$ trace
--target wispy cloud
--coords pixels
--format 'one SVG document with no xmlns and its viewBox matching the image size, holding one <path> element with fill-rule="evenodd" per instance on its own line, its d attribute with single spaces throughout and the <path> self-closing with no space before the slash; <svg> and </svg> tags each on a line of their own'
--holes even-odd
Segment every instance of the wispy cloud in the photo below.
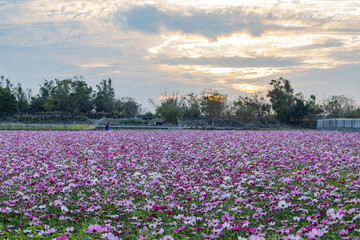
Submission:
<svg viewBox="0 0 360 240">
<path fill-rule="evenodd" d="M 119 87 L 135 88 L 140 85 L 148 89 L 158 89 L 166 87 L 200 89 L 206 87 L 245 92 L 265 88 L 269 80 L 281 76 L 299 79 L 322 69 L 327 71 L 341 69 L 350 64 L 355 65 L 360 63 L 360 1 L 302 0 L 298 1 L 258 0 L 246 1 L 230 0 L 224 1 L 210 0 L 84 0 L 0 0 L 0 49 L 9 49 L 0 58 L 0 74 L 7 74 L 8 69 L 16 69 L 11 72 L 16 76 L 21 68 L 24 73 L 38 79 L 34 89 L 43 78 L 53 75 L 70 76 L 78 71 L 78 75 L 83 75 L 95 83 L 97 78 L 112 77 Z M 18 66 L 16 59 L 28 59 L 28 66 L 24 68 L 25 62 Z M 133 92 L 141 97 L 150 92 L 145 90 L 141 93 Z M 51 67 L 46 68 L 46 59 L 50 59 Z M 310 81 L 306 80 L 307 84 L 297 86 L 306 87 Z M 151 94 L 158 96 L 158 92 Z M 59 69 L 55 69 L 58 63 Z"/>
<path fill-rule="evenodd" d="M 105 68 L 111 67 L 111 65 L 106 63 L 90 63 L 88 64 L 82 64 L 81 67 L 86 69 L 87 68 L 102 68 L 107 67 Z"/>
<path fill-rule="evenodd" d="M 227 35 L 236 32 L 248 32 L 257 37 L 266 31 L 276 29 L 279 27 L 270 23 L 265 23 L 274 17 L 270 14 L 262 14 L 250 11 L 246 11 L 241 8 L 228 10 L 217 10 L 210 12 L 197 11 L 185 12 L 168 12 L 162 11 L 153 6 L 145 6 L 143 7 L 136 7 L 127 12 L 120 14 L 125 19 L 124 23 L 127 28 L 153 34 L 158 34 L 163 31 L 179 31 L 185 33 L 198 34 L 215 39 L 220 35 Z"/>
</svg>

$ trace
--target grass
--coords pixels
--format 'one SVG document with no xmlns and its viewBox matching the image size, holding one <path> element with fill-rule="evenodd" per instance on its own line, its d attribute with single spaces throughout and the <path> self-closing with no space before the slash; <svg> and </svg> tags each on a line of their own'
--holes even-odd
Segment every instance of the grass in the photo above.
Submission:
<svg viewBox="0 0 360 240">
<path fill-rule="evenodd" d="M 58 130 L 66 130 L 70 131 L 77 130 L 88 130 L 92 129 L 92 127 L 87 125 L 82 124 L 72 125 L 40 125 L 14 124 L 9 124 L 4 123 L 0 124 L 0 130 L 53 130 L 51 131 Z"/>
</svg>

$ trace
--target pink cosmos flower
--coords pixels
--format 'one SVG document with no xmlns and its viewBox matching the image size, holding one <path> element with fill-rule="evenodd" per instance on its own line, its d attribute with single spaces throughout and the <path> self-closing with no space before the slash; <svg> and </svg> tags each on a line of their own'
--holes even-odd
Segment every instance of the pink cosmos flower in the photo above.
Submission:
<svg viewBox="0 0 360 240">
<path fill-rule="evenodd" d="M 110 230 L 110 226 L 108 225 L 103 225 L 105 226 L 101 226 L 101 232 L 109 232 Z"/>
<path fill-rule="evenodd" d="M 241 227 L 238 225 L 235 226 L 237 227 L 233 227 L 232 230 L 235 231 L 239 231 L 243 229 L 243 227 L 239 228 Z"/>
<path fill-rule="evenodd" d="M 149 237 L 148 233 L 145 237 L 142 235 L 139 236 L 140 240 L 145 240 Z"/>
<path fill-rule="evenodd" d="M 175 232 L 179 232 L 183 230 L 184 228 L 185 230 L 185 224 L 184 226 L 177 229 L 174 229 Z"/>
<path fill-rule="evenodd" d="M 103 234 L 103 237 L 105 237 L 109 240 L 119 240 L 119 238 L 111 233 L 110 233 Z"/>
<path fill-rule="evenodd" d="M 293 195 L 299 195 L 302 193 L 300 191 L 296 190 L 295 190 L 290 193 Z"/>
<path fill-rule="evenodd" d="M 57 238 L 55 239 L 57 240 L 68 240 L 67 236 L 65 235 L 62 236 Z"/>
<path fill-rule="evenodd" d="M 58 230 L 56 228 L 52 228 L 48 230 L 47 231 L 48 234 L 52 234 L 56 232 Z"/>
<path fill-rule="evenodd" d="M 165 236 L 159 240 L 174 240 L 174 238 L 172 236 L 168 235 Z"/>
<path fill-rule="evenodd" d="M 246 230 L 246 232 L 255 234 L 257 231 L 255 228 L 251 227 L 249 228 L 244 229 Z"/>
<path fill-rule="evenodd" d="M 94 224 L 96 225 L 91 225 L 88 227 L 88 231 L 86 232 L 90 233 L 101 232 L 102 228 L 100 225 Z"/>
<path fill-rule="evenodd" d="M 297 235 L 296 236 L 292 234 L 286 237 L 283 237 L 283 240 L 302 240 L 303 238 L 301 236 Z"/>
<path fill-rule="evenodd" d="M 255 235 L 251 235 L 249 238 L 249 240 L 266 240 L 264 237 Z"/>
<path fill-rule="evenodd" d="M 56 200 L 53 202 L 53 206 L 62 206 L 63 202 L 60 200 Z"/>
<path fill-rule="evenodd" d="M 315 228 L 311 230 L 312 231 L 308 233 L 308 237 L 311 239 L 317 239 L 315 238 L 320 237 L 324 235 L 324 232 L 318 229 L 315 229 Z"/>
</svg>

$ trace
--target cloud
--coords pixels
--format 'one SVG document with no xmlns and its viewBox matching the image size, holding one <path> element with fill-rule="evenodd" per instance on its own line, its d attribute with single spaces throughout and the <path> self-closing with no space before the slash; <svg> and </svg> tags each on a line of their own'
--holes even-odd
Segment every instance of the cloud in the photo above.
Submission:
<svg viewBox="0 0 360 240">
<path fill-rule="evenodd" d="M 360 2 L 355 0 L 341 1 L 306 0 L 296 1 L 271 1 L 255 0 L 249 1 L 229 0 L 225 1 L 211 0 L 61 0 L 0 0 L 0 74 L 5 74 L 15 81 L 26 81 L 36 89 L 43 78 L 58 78 L 82 75 L 94 86 L 100 79 L 108 77 L 113 78 L 119 93 L 141 98 L 145 101 L 161 88 L 180 89 L 184 93 L 209 88 L 219 88 L 238 93 L 234 86 L 245 89 L 251 85 L 265 86 L 271 78 L 283 76 L 291 80 L 307 81 L 309 90 L 312 77 L 316 80 L 314 69 L 339 69 L 339 73 L 346 70 L 346 78 L 355 79 L 348 91 L 359 90 L 355 87 L 358 75 L 354 67 L 349 69 L 340 67 L 347 64 L 360 62 L 359 28 L 360 24 Z M 325 76 L 321 81 L 330 82 Z M 343 78 L 338 78 L 339 86 Z"/>
<path fill-rule="evenodd" d="M 275 32 L 291 31 L 301 33 L 318 31 L 333 32 L 358 32 L 357 26 L 350 28 L 346 25 L 349 21 L 349 15 L 344 12 L 340 12 L 336 15 L 332 14 L 333 8 L 324 7 L 322 12 L 314 11 L 313 4 L 304 5 L 302 11 L 299 11 L 300 3 L 292 3 L 284 7 L 285 4 L 272 4 L 266 5 L 257 3 L 253 6 L 239 5 L 228 6 L 224 5 L 207 9 L 200 8 L 200 9 L 182 6 L 175 5 L 175 7 L 165 3 L 164 5 L 159 4 L 145 5 L 132 7 L 127 11 L 119 11 L 116 17 L 117 20 L 122 23 L 125 29 L 130 30 L 138 31 L 149 34 L 158 34 L 166 32 L 181 32 L 187 34 L 199 34 L 214 39 L 220 36 L 231 34 L 235 32 L 240 33 L 246 32 L 255 37 L 260 36 L 270 31 Z M 353 16 L 352 19 L 358 19 L 358 16 Z"/>
<path fill-rule="evenodd" d="M 356 26 L 352 27 L 354 28 L 333 28 L 328 30 L 333 31 L 341 33 L 360 33 L 360 28 Z"/>
<path fill-rule="evenodd" d="M 86 69 L 89 68 L 107 68 L 112 66 L 106 63 L 90 63 L 88 64 L 82 64 L 81 67 Z"/>
<path fill-rule="evenodd" d="M 252 58 L 230 57 L 209 57 L 191 58 L 187 58 L 175 58 L 155 59 L 154 62 L 159 64 L 180 65 L 208 65 L 212 66 L 233 68 L 258 67 L 280 67 L 295 66 L 300 64 L 299 60 L 295 58 L 267 57 Z"/>
<path fill-rule="evenodd" d="M 329 48 L 342 47 L 344 45 L 343 42 L 338 39 L 326 39 L 325 42 L 321 43 L 317 43 L 303 46 L 299 47 L 298 50 L 307 50 L 323 48 Z"/>
<path fill-rule="evenodd" d="M 126 28 L 130 30 L 134 30 L 152 34 L 159 34 L 163 28 L 169 31 L 180 31 L 186 33 L 203 35 L 214 39 L 220 35 L 226 35 L 235 32 L 241 32 L 245 31 L 250 33 L 254 36 L 258 36 L 269 30 L 278 28 L 276 25 L 263 23 L 265 22 L 263 21 L 272 19 L 272 15 L 268 14 L 262 15 L 258 13 L 250 11 L 246 11 L 241 8 L 234 8 L 223 10 L 217 10 L 209 12 L 203 11 L 196 11 L 186 12 L 189 14 L 184 14 L 184 12 L 164 12 L 153 6 L 147 6 L 135 7 L 126 12 L 120 12 L 118 18 L 119 21 L 123 22 Z"/>
<path fill-rule="evenodd" d="M 332 53 L 331 56 L 332 58 L 337 60 L 338 61 L 342 61 L 347 62 L 351 61 L 353 63 L 360 63 L 360 49 L 345 49 L 342 51 L 340 51 Z"/>
<path fill-rule="evenodd" d="M 266 88 L 267 87 L 256 84 L 243 83 L 241 84 L 233 84 L 232 87 L 237 90 L 242 91 L 249 93 L 253 93 L 260 92 L 266 90 Z"/>
</svg>

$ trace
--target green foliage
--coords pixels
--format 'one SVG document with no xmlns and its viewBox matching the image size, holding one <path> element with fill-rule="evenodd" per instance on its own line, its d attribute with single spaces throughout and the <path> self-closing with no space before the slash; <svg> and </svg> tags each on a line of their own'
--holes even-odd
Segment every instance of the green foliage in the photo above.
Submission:
<svg viewBox="0 0 360 240">
<path fill-rule="evenodd" d="M 344 95 L 334 95 L 324 99 L 323 104 L 323 108 L 326 116 L 330 118 L 337 118 L 357 116 L 358 116 L 355 112 L 360 111 L 359 108 L 357 109 L 354 98 L 348 97 Z"/>
<path fill-rule="evenodd" d="M 173 95 L 175 96 L 166 97 L 162 100 L 160 105 L 156 109 L 156 114 L 163 118 L 165 121 L 173 123 L 177 123 L 179 119 L 183 116 L 184 112 L 184 109 L 182 105 L 183 105 L 181 100 L 179 96 Z"/>
<path fill-rule="evenodd" d="M 14 88 L 14 94 L 18 103 L 18 111 L 21 112 L 26 112 L 28 110 L 29 106 L 29 102 L 28 97 L 24 91 L 21 84 L 19 82 L 17 86 L 17 87 Z"/>
<path fill-rule="evenodd" d="M 5 76 L 3 75 L 1 76 L 0 77 L 0 87 L 3 88 L 7 89 L 7 90 L 11 91 L 11 90 L 13 86 L 13 85 L 9 79 L 5 78 Z"/>
<path fill-rule="evenodd" d="M 94 101 L 97 113 L 98 112 L 102 112 L 110 114 L 114 114 L 115 104 L 115 91 L 112 85 L 112 81 L 109 77 L 108 79 L 104 79 L 97 85 L 96 86 L 98 90 L 96 94 L 95 101 Z"/>
<path fill-rule="evenodd" d="M 144 120 L 150 120 L 154 118 L 155 117 L 153 113 L 151 112 L 146 112 L 142 118 Z"/>
<path fill-rule="evenodd" d="M 270 99 L 271 105 L 272 103 L 272 108 L 276 114 L 276 118 L 281 122 L 288 124 L 292 123 L 291 118 L 292 114 L 295 103 L 295 98 L 293 94 L 293 89 L 291 86 L 290 81 L 282 78 L 277 79 L 279 80 L 271 80 L 270 85 L 272 85 L 273 89 L 269 91 L 267 95 Z"/>
<path fill-rule="evenodd" d="M 12 114 L 16 112 L 17 110 L 17 103 L 18 105 L 16 98 L 11 92 L 8 88 L 4 88 L 0 87 L 0 115 L 5 114 L 3 113 L 8 113 Z"/>
<path fill-rule="evenodd" d="M 191 94 L 186 95 L 185 99 L 184 97 L 185 103 L 184 113 L 183 117 L 186 118 L 195 119 L 200 117 L 201 115 L 200 98 L 195 95 L 194 93 L 189 93 Z"/>
<path fill-rule="evenodd" d="M 214 124 L 216 120 L 218 120 L 224 113 L 226 109 L 227 105 L 226 105 L 228 97 L 224 94 L 217 92 L 219 91 L 213 90 L 207 90 L 209 91 L 204 90 L 202 94 L 201 107 L 201 111 L 207 116 L 212 119 L 212 124 Z"/>
<path fill-rule="evenodd" d="M 123 117 L 133 118 L 139 115 L 141 108 L 141 104 L 137 103 L 135 99 L 130 97 L 123 97 L 125 98 L 121 98 L 120 100 L 122 104 L 124 111 Z"/>
<path fill-rule="evenodd" d="M 319 114 L 323 113 L 323 109 L 322 109 L 320 104 L 316 102 L 316 97 L 313 95 L 311 95 L 309 99 L 306 101 L 308 110 L 307 117 L 307 119 L 312 120 L 314 120 L 313 121 L 317 119 Z"/>
<path fill-rule="evenodd" d="M 315 96 L 312 95 L 308 100 L 304 99 L 302 93 L 294 94 L 294 89 L 293 89 L 289 80 L 280 78 L 276 80 L 271 80 L 270 84 L 273 88 L 269 90 L 267 95 L 270 99 L 271 104 L 273 109 L 275 113 L 275 117 L 281 122 L 287 124 L 297 125 L 302 124 L 307 120 L 313 120 L 316 118 L 317 114 L 321 113 L 321 108 L 316 102 Z"/>
<path fill-rule="evenodd" d="M 346 117 L 351 118 L 360 118 L 360 107 L 355 108 L 357 109 L 352 110 L 346 114 Z"/>
<path fill-rule="evenodd" d="M 54 83 L 56 83 L 52 80 L 49 81 L 45 79 L 43 85 L 40 85 L 39 93 L 35 96 L 30 98 L 30 103 L 29 110 L 31 113 L 42 112 L 43 112 L 49 109 L 50 107 L 48 103 L 51 96 L 51 92 L 54 87 Z"/>
<path fill-rule="evenodd" d="M 112 115 L 116 118 L 122 118 L 120 117 L 130 118 L 134 118 L 140 113 L 141 109 L 141 104 L 137 103 L 135 99 L 130 97 L 125 97 L 123 98 L 114 100 L 113 109 Z"/>
<path fill-rule="evenodd" d="M 51 92 L 50 97 L 46 102 L 46 108 L 49 110 L 61 111 L 65 113 L 69 113 L 73 117 L 82 113 L 88 113 L 92 108 L 92 102 L 91 95 L 93 91 L 91 87 L 88 87 L 86 82 L 81 79 L 76 79 L 74 80 L 70 79 L 60 80 L 55 80 L 56 85 L 52 88 Z"/>
<path fill-rule="evenodd" d="M 255 93 L 254 95 L 242 97 L 241 95 L 235 103 L 235 112 L 236 116 L 244 123 L 247 122 L 256 121 L 261 122 L 263 121 L 270 116 L 271 109 L 271 105 L 268 102 L 265 97 L 259 95 L 259 94 Z"/>
<path fill-rule="evenodd" d="M 353 98 L 342 95 L 337 95 L 326 98 L 320 106 L 313 94 L 307 99 L 301 93 L 295 93 L 290 81 L 283 78 L 270 81 L 271 88 L 267 94 L 268 99 L 258 94 L 247 96 L 240 96 L 235 102 L 229 102 L 227 96 L 215 90 L 204 90 L 201 96 L 191 93 L 181 97 L 176 94 L 162 98 L 160 105 L 156 107 L 155 115 L 151 113 L 146 113 L 143 119 L 149 120 L 155 117 L 160 117 L 167 122 L 178 123 L 182 117 L 187 121 L 198 120 L 204 115 L 210 120 L 213 126 L 216 122 L 220 126 L 235 126 L 240 123 L 267 124 L 275 119 L 282 123 L 307 127 L 314 124 L 320 114 L 329 118 L 360 118 L 360 107 L 356 105 Z M 44 80 L 37 95 L 31 97 L 31 90 L 25 91 L 19 82 L 15 87 L 5 76 L 0 76 L 0 115 L 8 117 L 19 111 L 20 115 L 15 116 L 16 121 L 33 122 L 46 122 L 43 114 L 59 118 L 76 119 L 77 116 L 91 117 L 135 118 L 141 113 L 141 104 L 137 103 L 135 99 L 130 97 L 116 98 L 112 80 L 110 78 L 104 79 L 96 86 L 96 92 L 80 77 L 76 77 L 62 80 Z"/>
</svg>

